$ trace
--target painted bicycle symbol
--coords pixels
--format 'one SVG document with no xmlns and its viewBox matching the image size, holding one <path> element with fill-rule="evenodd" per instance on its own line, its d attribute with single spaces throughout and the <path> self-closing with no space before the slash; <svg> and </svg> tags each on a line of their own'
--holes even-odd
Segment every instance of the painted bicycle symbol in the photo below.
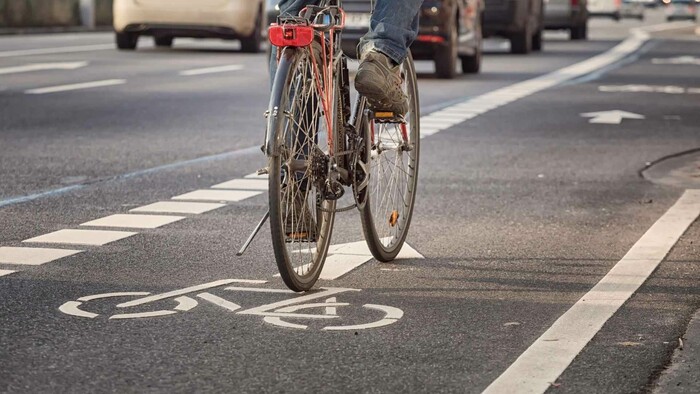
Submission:
<svg viewBox="0 0 700 394">
<path fill-rule="evenodd" d="M 85 308 L 86 304 L 94 301 L 114 298 L 119 299 L 134 297 L 139 298 L 117 304 L 115 308 L 124 309 L 148 305 L 165 300 L 171 300 L 176 304 L 170 309 L 161 309 L 143 312 L 116 313 L 109 316 L 109 320 L 137 319 L 164 316 L 190 311 L 199 305 L 199 299 L 240 315 L 260 316 L 267 323 L 282 327 L 301 329 L 307 329 L 308 325 L 297 323 L 304 320 L 331 320 L 339 318 L 338 309 L 350 306 L 350 303 L 338 302 L 338 295 L 345 293 L 362 291 L 358 289 L 342 288 L 322 288 L 317 291 L 301 294 L 286 290 L 252 287 L 242 285 L 258 285 L 268 283 L 260 280 L 226 279 L 159 294 L 152 294 L 148 292 L 121 292 L 100 294 L 82 297 L 75 301 L 69 301 L 60 306 L 59 310 L 68 315 L 92 319 L 102 316 Z M 292 298 L 247 309 L 231 301 L 206 291 L 221 287 L 226 291 L 241 293 L 263 293 L 288 295 Z M 372 304 L 364 304 L 362 308 L 383 312 L 385 317 L 371 322 L 351 325 L 328 325 L 321 329 L 327 331 L 358 330 L 382 327 L 395 323 L 403 317 L 403 310 L 391 306 Z M 320 310 L 322 313 L 309 313 L 314 310 Z"/>
</svg>

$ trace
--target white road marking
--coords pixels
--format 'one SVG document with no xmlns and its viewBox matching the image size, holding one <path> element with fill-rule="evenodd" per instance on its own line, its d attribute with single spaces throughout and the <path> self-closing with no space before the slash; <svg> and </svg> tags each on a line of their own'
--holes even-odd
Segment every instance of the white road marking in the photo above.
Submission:
<svg viewBox="0 0 700 394">
<path fill-rule="evenodd" d="M 608 319 L 627 301 L 655 270 L 692 223 L 700 216 L 700 190 L 688 190 L 639 240 L 619 262 L 586 294 L 565 313 L 543 334 L 497 379 L 486 389 L 484 393 L 544 393 L 603 326 Z"/>
<path fill-rule="evenodd" d="M 197 295 L 197 297 L 212 303 L 233 312 L 241 308 L 241 306 L 217 296 L 206 292 Z"/>
<path fill-rule="evenodd" d="M 82 252 L 82 250 L 56 249 L 46 248 L 17 247 L 0 247 L 0 263 L 24 265 L 40 265 L 66 257 L 74 255 Z"/>
<path fill-rule="evenodd" d="M 164 316 L 175 314 L 178 312 L 170 310 L 160 310 L 158 311 L 138 313 L 120 314 L 113 315 L 109 317 L 110 320 L 129 319 L 140 318 L 144 318 Z"/>
<path fill-rule="evenodd" d="M 0 269 L 0 277 L 11 274 L 16 272 L 17 271 L 10 270 Z"/>
<path fill-rule="evenodd" d="M 139 233 L 134 232 L 110 231 L 98 230 L 81 230 L 65 229 L 22 241 L 28 243 L 50 243 L 65 244 L 86 245 L 101 246 L 109 243 L 127 238 Z"/>
<path fill-rule="evenodd" d="M 130 210 L 130 212 L 142 212 L 165 213 L 194 214 L 200 214 L 224 207 L 227 204 L 215 203 L 180 202 L 176 201 L 162 201 L 159 202 L 136 208 Z"/>
<path fill-rule="evenodd" d="M 133 214 L 116 214 L 81 224 L 81 226 L 115 227 L 120 228 L 128 228 L 153 229 L 185 219 L 185 217 L 177 216 L 149 215 Z"/>
<path fill-rule="evenodd" d="M 268 181 L 265 179 L 235 179 L 225 182 L 212 186 L 212 188 L 219 189 L 226 189 L 249 190 L 268 190 Z"/>
<path fill-rule="evenodd" d="M 147 303 L 183 295 L 224 285 L 238 282 L 234 279 L 225 279 L 204 284 L 164 293 L 154 295 L 131 301 L 116 305 L 120 308 L 124 308 L 142 305 Z"/>
<path fill-rule="evenodd" d="M 686 93 L 686 88 L 680 86 L 666 85 L 665 86 L 659 85 L 628 84 L 630 85 L 605 85 L 599 86 L 598 90 L 602 92 L 625 92 L 638 93 L 636 92 L 653 93 L 678 94 L 682 94 Z M 688 88 L 689 91 L 694 88 Z"/>
<path fill-rule="evenodd" d="M 402 310 L 391 306 L 370 304 L 366 304 L 362 307 L 382 311 L 386 314 L 384 318 L 378 321 L 370 323 L 350 326 L 332 326 L 324 327 L 323 330 L 335 331 L 344 330 L 358 330 L 382 327 L 396 323 L 404 314 Z"/>
<path fill-rule="evenodd" d="M 85 302 L 98 299 L 118 297 L 131 296 L 146 296 L 151 294 L 148 292 L 117 292 L 113 293 L 105 293 L 101 294 L 82 297 L 77 300 L 80 301 Z"/>
<path fill-rule="evenodd" d="M 652 64 L 661 65 L 700 65 L 700 58 L 692 56 L 679 56 L 681 57 L 667 58 L 656 58 L 652 59 Z"/>
<path fill-rule="evenodd" d="M 198 69 L 182 71 L 180 73 L 181 76 L 193 76 L 209 74 L 235 71 L 239 71 L 245 68 L 243 65 L 228 65 L 224 66 L 211 67 Z"/>
<path fill-rule="evenodd" d="M 112 79 L 110 80 L 106 80 L 64 85 L 40 88 L 32 89 L 25 91 L 26 94 L 38 95 L 79 90 L 89 89 L 112 86 L 121 85 L 126 83 L 126 80 L 120 79 Z"/>
<path fill-rule="evenodd" d="M 612 110 L 608 111 L 601 111 L 597 112 L 585 113 L 579 114 L 583 117 L 591 118 L 588 123 L 597 124 L 621 124 L 623 119 L 645 119 L 645 116 L 629 112 L 618 110 Z"/>
<path fill-rule="evenodd" d="M 48 48 L 5 51 L 0 52 L 0 58 L 27 56 L 50 54 L 71 53 L 95 51 L 106 50 L 115 48 L 114 44 L 99 44 L 95 45 L 91 45 L 73 46 Z"/>
<path fill-rule="evenodd" d="M 173 197 L 174 200 L 189 200 L 212 201 L 222 201 L 237 202 L 263 194 L 262 192 L 229 190 L 199 190 L 191 192 L 185 194 Z"/>
<path fill-rule="evenodd" d="M 68 63 L 38 63 L 12 67 L 0 68 L 0 75 L 32 72 L 36 71 L 53 70 L 73 70 L 87 66 L 89 62 L 70 62 Z"/>
<path fill-rule="evenodd" d="M 63 304 L 58 308 L 62 313 L 74 316 L 88 318 L 94 318 L 99 316 L 99 314 L 94 313 L 81 310 L 79 307 L 83 302 L 72 301 L 68 301 Z"/>
<path fill-rule="evenodd" d="M 349 243 L 333 245 L 329 247 L 328 255 L 319 278 L 322 280 L 334 280 L 343 276 L 371 260 L 373 257 L 365 241 L 358 241 Z M 397 256 L 396 260 L 405 259 L 422 259 L 424 257 L 407 243 L 405 243 L 401 251 Z M 273 275 L 280 278 L 280 273 Z"/>
</svg>

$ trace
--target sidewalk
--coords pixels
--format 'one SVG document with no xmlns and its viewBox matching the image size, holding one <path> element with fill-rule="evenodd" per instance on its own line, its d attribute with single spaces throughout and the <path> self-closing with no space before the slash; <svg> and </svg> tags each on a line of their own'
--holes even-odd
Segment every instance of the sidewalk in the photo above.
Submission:
<svg viewBox="0 0 700 394">
<path fill-rule="evenodd" d="M 700 310 L 698 310 L 692 319 L 685 334 L 682 338 L 683 342 L 683 347 L 677 349 L 673 357 L 672 362 L 668 369 L 662 373 L 653 392 L 659 394 L 664 394 L 668 393 L 677 394 L 693 394 L 700 393 Z"/>
</svg>

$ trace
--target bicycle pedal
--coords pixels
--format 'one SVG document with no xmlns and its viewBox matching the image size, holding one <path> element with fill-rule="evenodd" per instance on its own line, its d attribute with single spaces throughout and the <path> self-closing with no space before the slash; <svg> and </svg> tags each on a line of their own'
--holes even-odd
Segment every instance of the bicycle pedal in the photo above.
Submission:
<svg viewBox="0 0 700 394">
<path fill-rule="evenodd" d="M 269 168 L 267 167 L 263 167 L 265 168 L 258 169 L 256 172 L 256 173 L 258 176 L 267 175 L 269 174 Z"/>
</svg>

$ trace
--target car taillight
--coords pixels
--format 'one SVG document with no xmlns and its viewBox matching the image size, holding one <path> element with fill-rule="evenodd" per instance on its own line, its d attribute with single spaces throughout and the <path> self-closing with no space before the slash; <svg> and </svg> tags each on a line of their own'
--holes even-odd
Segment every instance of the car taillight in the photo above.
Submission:
<svg viewBox="0 0 700 394">
<path fill-rule="evenodd" d="M 579 3 L 579 0 L 571 0 L 571 6 L 574 7 L 578 7 Z"/>
<path fill-rule="evenodd" d="M 301 47 L 310 45 L 312 43 L 314 36 L 314 30 L 312 26 L 286 25 L 282 25 L 272 24 L 269 29 L 269 40 L 272 45 L 279 47 Z"/>
</svg>

